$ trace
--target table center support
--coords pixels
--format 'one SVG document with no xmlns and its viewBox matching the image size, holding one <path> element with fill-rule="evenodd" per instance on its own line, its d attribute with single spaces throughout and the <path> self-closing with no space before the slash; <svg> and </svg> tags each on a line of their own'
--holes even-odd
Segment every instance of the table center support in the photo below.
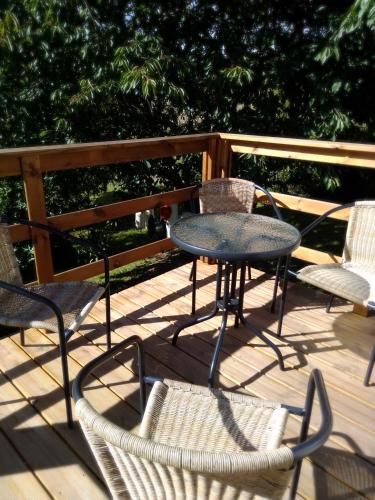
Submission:
<svg viewBox="0 0 375 500">
<path fill-rule="evenodd" d="M 216 286 L 215 301 L 213 309 L 206 315 L 194 318 L 177 327 L 172 340 L 172 345 L 176 345 L 179 334 L 184 329 L 208 320 L 212 318 L 220 311 L 222 312 L 222 319 L 209 370 L 208 382 L 209 386 L 213 386 L 216 368 L 227 324 L 229 312 L 235 315 L 235 327 L 238 327 L 239 321 L 256 336 L 262 340 L 267 345 L 276 353 L 279 363 L 280 369 L 284 371 L 284 364 L 281 352 L 277 346 L 267 337 L 256 328 L 249 320 L 244 317 L 243 309 L 244 301 L 245 285 L 247 261 L 235 262 L 218 262 L 216 276 Z M 240 267 L 240 275 L 238 295 L 236 297 L 236 288 L 238 267 Z M 222 294 L 222 285 L 224 275 L 223 292 Z"/>
</svg>

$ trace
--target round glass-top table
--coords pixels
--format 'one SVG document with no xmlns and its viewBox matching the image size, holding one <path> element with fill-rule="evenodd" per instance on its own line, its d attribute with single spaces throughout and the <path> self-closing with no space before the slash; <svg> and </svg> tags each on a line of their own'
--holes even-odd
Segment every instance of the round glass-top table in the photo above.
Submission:
<svg viewBox="0 0 375 500">
<path fill-rule="evenodd" d="M 272 259 L 289 254 L 299 245 L 301 238 L 299 231 L 294 227 L 278 219 L 255 214 L 241 213 L 219 213 L 211 213 L 199 214 L 178 220 L 171 228 L 171 239 L 181 248 L 196 255 L 231 261 L 240 261 L 244 260 L 251 261 Z"/>
<path fill-rule="evenodd" d="M 255 214 L 227 212 L 217 212 L 200 214 L 180 219 L 171 227 L 170 237 L 177 246 L 195 255 L 210 257 L 218 261 L 216 280 L 216 294 L 214 307 L 210 314 L 192 319 L 177 328 L 171 344 L 176 345 L 179 333 L 185 328 L 207 320 L 216 315 L 218 311 L 222 311 L 222 320 L 219 335 L 216 342 L 208 377 L 209 385 L 213 385 L 214 375 L 229 313 L 235 314 L 235 326 L 237 327 L 240 321 L 275 351 L 279 361 L 280 369 L 284 369 L 283 359 L 280 351 L 277 346 L 244 317 L 243 308 L 245 286 L 246 264 L 250 262 L 272 259 L 290 255 L 299 245 L 301 240 L 300 232 L 289 224 L 277 219 Z M 240 269 L 239 290 L 237 291 L 237 269 Z"/>
</svg>

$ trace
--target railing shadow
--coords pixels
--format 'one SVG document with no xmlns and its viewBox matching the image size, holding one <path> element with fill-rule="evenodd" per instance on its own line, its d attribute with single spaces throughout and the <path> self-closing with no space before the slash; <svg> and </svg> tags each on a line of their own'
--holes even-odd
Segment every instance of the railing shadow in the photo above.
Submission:
<svg viewBox="0 0 375 500">
<path fill-rule="evenodd" d="M 128 318 L 122 317 L 113 320 L 112 328 L 123 337 L 132 321 L 145 327 L 149 333 L 145 332 L 144 343 L 148 363 L 157 376 L 177 377 L 205 386 L 207 382 L 207 363 L 210 358 L 215 340 L 216 328 L 210 326 L 198 334 L 181 336 L 178 350 L 191 355 L 187 363 L 181 363 L 181 356 L 176 356 L 176 350 L 169 342 L 175 326 L 175 322 L 183 318 L 180 313 L 167 315 L 164 319 L 167 324 L 159 330 L 156 336 L 153 325 L 158 319 L 157 309 L 163 304 L 172 302 L 185 295 L 191 289 L 188 281 L 187 285 L 161 299 L 153 300 L 143 306 L 135 306 Z M 89 342 L 98 346 L 104 346 L 104 327 L 93 322 L 82 325 L 80 336 L 73 336 L 68 345 L 70 353 L 80 349 Z M 60 358 L 57 346 L 51 344 L 51 349 L 35 356 L 35 361 L 31 359 L 12 368 L 6 373 L 8 380 L 16 379 L 35 367 L 35 362 L 42 366 Z M 2 429 L 9 433 L 12 442 L 17 442 L 26 431 L 20 427 L 30 418 L 30 410 L 21 408 L 11 415 L 4 416 L 1 422 Z M 60 387 L 45 394 L 29 398 L 37 411 L 42 414 L 50 407 L 63 400 L 63 392 Z M 118 365 L 125 363 L 128 369 L 136 372 L 136 365 L 132 360 L 132 353 L 126 352 L 116 360 L 101 368 L 95 375 L 102 380 Z M 54 430 L 76 450 L 84 444 L 76 428 L 73 432 L 68 430 L 64 422 L 53 425 Z M 323 448 L 329 462 L 335 460 L 341 464 L 343 476 L 347 473 L 345 467 L 350 468 L 353 458 L 351 453 L 329 448 Z M 294 347 L 300 363 L 307 362 L 306 355 L 314 350 L 314 339 L 291 341 L 287 335 L 285 344 L 290 344 Z M 328 481 L 328 485 L 321 484 L 321 475 L 316 478 L 318 491 L 324 491 L 322 498 L 349 498 L 346 493 L 339 489 L 335 490 L 337 481 Z M 254 322 L 260 322 L 263 329 L 267 331 L 275 320 L 275 316 L 262 307 L 249 310 Z M 370 480 L 366 469 L 352 472 L 355 476 L 353 480 L 360 486 L 361 491 L 374 493 L 374 485 Z M 277 360 L 271 360 L 262 370 L 255 371 L 239 385 L 233 384 L 232 390 L 252 383 L 277 366 Z M 108 418 L 116 420 L 122 425 L 128 421 L 124 416 L 124 401 L 120 400 L 104 413 Z M 138 408 L 138 394 L 131 389 L 124 400 L 135 412 Z M 234 355 L 240 344 L 231 341 L 224 345 L 222 359 Z M 263 276 L 246 284 L 246 293 L 251 294 L 251 289 L 268 279 Z M 29 431 L 50 432 L 50 425 L 30 427 Z M 249 342 L 252 347 L 261 346 L 267 349 L 262 343 L 249 334 Z M 45 468 L 56 466 L 47 460 L 40 460 L 38 467 Z M 116 392 L 121 382 L 106 382 L 107 387 Z M 214 276 L 201 279 L 201 287 L 214 281 Z M 134 384 L 138 380 L 134 374 L 124 384 Z M 6 473 L 16 473 L 11 464 L 7 464 Z M 230 330 L 229 337 L 236 337 L 236 330 Z M 296 302 L 292 303 L 286 309 L 292 311 Z M 88 392 L 94 392 L 96 387 L 95 382 Z M 15 400 L 2 402 L 3 405 L 13 403 Z M 144 316 L 154 312 L 154 318 Z M 316 302 L 316 306 L 324 307 L 320 302 Z M 201 339 L 197 348 L 197 335 Z M 32 347 L 37 347 L 42 344 L 34 343 Z M 288 353 L 284 359 L 294 356 Z M 331 348 L 340 350 L 340 345 Z M 317 331 L 308 335 L 318 335 Z"/>
</svg>

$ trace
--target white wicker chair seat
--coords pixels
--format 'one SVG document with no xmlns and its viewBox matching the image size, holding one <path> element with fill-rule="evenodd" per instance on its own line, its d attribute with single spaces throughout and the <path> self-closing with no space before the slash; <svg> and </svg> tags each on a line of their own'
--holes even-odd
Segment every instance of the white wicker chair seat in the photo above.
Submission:
<svg viewBox="0 0 375 500">
<path fill-rule="evenodd" d="M 354 303 L 367 306 L 369 301 L 375 301 L 375 271 L 370 270 L 350 263 L 344 263 L 342 264 L 326 264 L 306 266 L 297 273 L 297 278 L 305 282 L 315 286 L 321 288 L 332 294 L 343 298 Z"/>
</svg>

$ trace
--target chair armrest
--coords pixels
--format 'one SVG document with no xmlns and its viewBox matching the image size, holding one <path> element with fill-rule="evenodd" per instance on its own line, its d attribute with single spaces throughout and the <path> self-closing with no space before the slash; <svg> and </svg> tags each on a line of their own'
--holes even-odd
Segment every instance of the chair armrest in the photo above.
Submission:
<svg viewBox="0 0 375 500">
<path fill-rule="evenodd" d="M 256 189 L 261 191 L 265 194 L 269 201 L 274 211 L 276 216 L 279 220 L 283 220 L 281 213 L 275 202 L 275 201 L 270 192 L 265 188 L 256 184 L 254 184 L 254 185 Z"/>
<path fill-rule="evenodd" d="M 330 215 L 341 210 L 353 207 L 355 204 L 355 202 L 351 202 L 331 209 L 327 211 L 312 222 L 300 231 L 302 238 L 311 231 L 319 224 L 324 220 Z M 293 271 L 289 270 L 290 257 L 288 257 L 286 261 L 285 269 L 287 274 L 293 277 L 296 277 L 298 273 Z"/>
<path fill-rule="evenodd" d="M 34 221 L 26 219 L 19 219 L 6 216 L 0 216 L 0 223 L 16 223 L 43 230 L 49 233 L 60 237 L 74 244 L 84 247 L 90 248 L 96 251 L 98 256 L 103 259 L 104 266 L 105 282 L 105 287 L 107 287 L 109 282 L 109 261 L 106 253 L 91 242 L 82 238 L 79 238 L 70 234 L 66 232 L 61 231 L 48 225 L 44 224 Z"/>
<path fill-rule="evenodd" d="M 325 219 L 331 214 L 341 210 L 353 207 L 356 203 L 352 202 L 336 207 L 335 207 L 327 211 L 303 229 L 301 231 L 301 235 L 302 237 L 309 233 L 312 230 L 321 222 Z"/>
<path fill-rule="evenodd" d="M 328 438 L 331 432 L 333 420 L 332 413 L 325 386 L 321 372 L 317 369 L 313 369 L 310 375 L 308 385 L 305 406 L 303 412 L 303 418 L 300 436 L 300 443 L 296 445 L 292 448 L 295 464 L 303 458 L 314 452 L 322 446 Z M 311 436 L 307 438 L 315 392 L 318 397 L 321 415 L 321 421 L 319 429 Z"/>
<path fill-rule="evenodd" d="M 60 308 L 51 300 L 37 293 L 22 287 L 17 286 L 0 280 L 0 288 L 7 290 L 8 292 L 17 294 L 25 297 L 29 299 L 37 302 L 42 303 L 51 309 L 55 314 L 57 319 L 60 332 L 64 332 L 64 326 L 63 317 Z"/>
<path fill-rule="evenodd" d="M 145 408 L 146 395 L 145 382 L 145 369 L 144 352 L 141 337 L 134 335 L 120 342 L 87 364 L 81 369 L 73 383 L 72 393 L 73 398 L 76 404 L 79 399 L 83 398 L 82 386 L 87 376 L 95 369 L 102 365 L 108 360 L 125 348 L 131 345 L 137 345 L 138 357 L 138 365 L 140 388 L 140 401 L 141 415 L 143 415 Z"/>
</svg>

